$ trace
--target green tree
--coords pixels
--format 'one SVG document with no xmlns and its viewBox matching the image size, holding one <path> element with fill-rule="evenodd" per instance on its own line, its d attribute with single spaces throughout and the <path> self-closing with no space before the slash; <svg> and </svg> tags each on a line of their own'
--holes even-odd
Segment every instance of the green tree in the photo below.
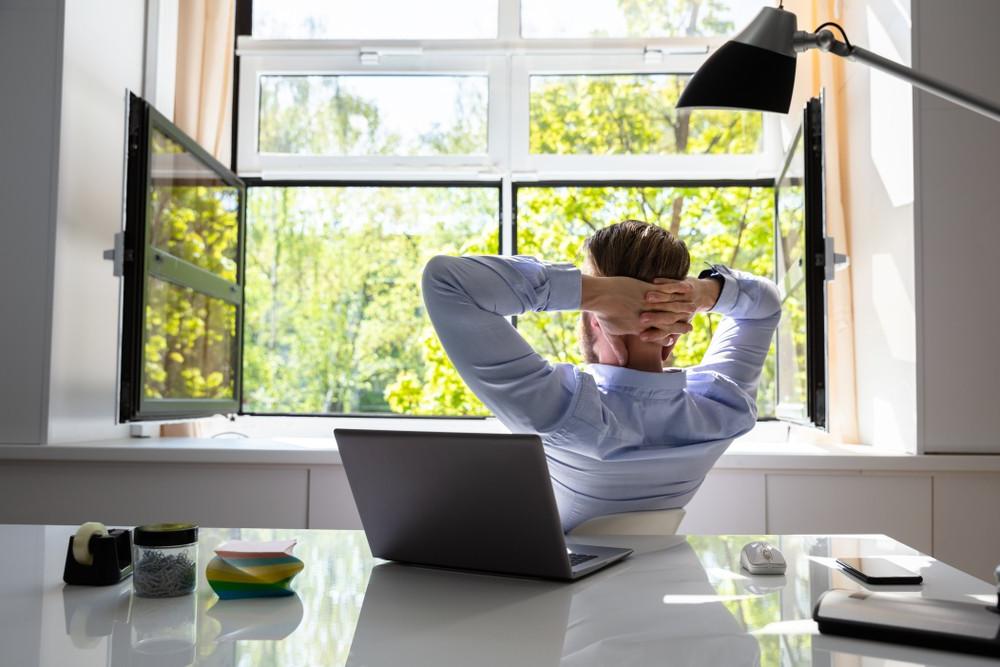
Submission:
<svg viewBox="0 0 1000 667">
<path fill-rule="evenodd" d="M 144 353 L 144 395 L 148 398 L 233 398 L 235 371 L 231 364 L 235 334 L 236 310 L 231 304 L 150 276 L 146 285 Z M 217 185 L 217 181 L 176 177 L 170 169 L 176 156 L 184 153 L 184 147 L 154 129 L 151 139 L 153 169 L 149 206 L 149 238 L 152 246 L 235 283 L 237 266 L 239 193 L 236 188 Z"/>
</svg>

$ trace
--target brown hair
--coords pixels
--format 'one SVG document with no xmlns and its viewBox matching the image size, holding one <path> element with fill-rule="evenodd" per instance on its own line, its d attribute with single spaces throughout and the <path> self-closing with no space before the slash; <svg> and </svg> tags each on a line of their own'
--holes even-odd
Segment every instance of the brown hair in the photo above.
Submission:
<svg viewBox="0 0 1000 667">
<path fill-rule="evenodd" d="M 586 262 L 592 274 L 598 276 L 625 276 L 649 282 L 658 277 L 681 279 L 685 278 L 690 267 L 690 257 L 684 242 L 662 227 L 635 220 L 626 220 L 597 231 L 586 242 Z M 587 323 L 587 313 L 581 313 L 579 332 L 582 352 L 586 363 L 595 363 L 599 361 L 595 348 L 596 338 Z"/>
<path fill-rule="evenodd" d="M 684 242 L 662 227 L 636 220 L 626 220 L 601 229 L 592 235 L 586 242 L 587 260 L 595 276 L 625 276 L 649 282 L 658 277 L 681 279 L 686 278 L 690 265 L 690 257 Z"/>
</svg>

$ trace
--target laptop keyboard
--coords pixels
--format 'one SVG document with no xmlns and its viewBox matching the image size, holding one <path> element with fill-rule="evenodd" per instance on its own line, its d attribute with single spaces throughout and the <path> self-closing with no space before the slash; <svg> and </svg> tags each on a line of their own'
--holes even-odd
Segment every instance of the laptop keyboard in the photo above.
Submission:
<svg viewBox="0 0 1000 667">
<path fill-rule="evenodd" d="M 568 555 L 571 567 L 574 567 L 580 564 L 596 558 L 598 556 L 590 554 L 570 553 Z"/>
</svg>

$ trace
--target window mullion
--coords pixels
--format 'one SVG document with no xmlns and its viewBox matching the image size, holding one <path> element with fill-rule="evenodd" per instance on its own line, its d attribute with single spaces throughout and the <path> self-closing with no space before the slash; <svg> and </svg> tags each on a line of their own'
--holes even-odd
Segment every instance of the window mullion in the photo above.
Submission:
<svg viewBox="0 0 1000 667">
<path fill-rule="evenodd" d="M 516 40 L 520 38 L 521 34 L 520 18 L 521 20 L 520 0 L 498 0 L 499 15 L 498 20 L 498 37 L 502 40 Z"/>
</svg>

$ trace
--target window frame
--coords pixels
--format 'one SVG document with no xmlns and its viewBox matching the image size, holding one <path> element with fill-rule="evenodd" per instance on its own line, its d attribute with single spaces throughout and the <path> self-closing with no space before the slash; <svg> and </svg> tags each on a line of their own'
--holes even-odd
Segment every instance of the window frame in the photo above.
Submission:
<svg viewBox="0 0 1000 667">
<path fill-rule="evenodd" d="M 452 187 L 499 187 L 499 255 L 517 253 L 516 197 L 518 188 L 573 186 L 612 187 L 771 187 L 784 155 L 779 118 L 764 113 L 762 151 L 751 155 L 531 155 L 529 144 L 531 75 L 616 74 L 692 74 L 725 39 L 721 37 L 604 38 L 520 38 L 520 0 L 498 0 L 498 31 L 496 39 L 462 40 L 290 40 L 258 39 L 251 36 L 253 0 L 237 0 L 233 69 L 232 172 L 246 183 L 241 193 L 239 282 L 237 400 L 210 412 L 246 415 L 317 416 L 313 414 L 243 412 L 242 372 L 245 314 L 242 303 L 245 265 L 247 190 L 252 187 Z M 488 77 L 487 154 L 475 156 L 308 156 L 259 154 L 256 150 L 259 116 L 259 76 L 276 74 L 411 75 L 482 75 Z M 321 413 L 322 417 L 415 418 L 391 413 Z M 467 415 L 421 415 L 428 419 L 486 419 Z M 147 418 L 189 417 L 202 415 L 162 413 Z"/>
<path fill-rule="evenodd" d="M 496 177 L 491 173 L 501 157 L 499 153 L 505 118 L 501 104 L 493 101 L 502 99 L 500 83 L 503 62 L 497 57 L 466 57 L 455 54 L 423 58 L 418 63 L 405 56 L 392 56 L 376 65 L 363 65 L 357 57 L 338 54 L 253 54 L 240 50 L 237 55 L 241 59 L 239 91 L 251 91 L 238 96 L 239 129 L 236 151 L 240 177 L 259 177 L 269 180 L 320 180 L 334 178 L 373 180 L 392 177 L 387 172 L 424 180 L 460 180 L 471 172 L 486 172 L 486 178 Z M 260 77 L 283 75 L 376 76 L 380 75 L 445 76 L 482 76 L 488 79 L 487 153 L 483 155 L 391 156 L 288 155 L 260 153 L 257 149 L 260 114 Z"/>
<path fill-rule="evenodd" d="M 503 177 L 511 181 L 587 177 L 614 170 L 618 178 L 659 180 L 665 178 L 770 178 L 777 170 L 784 154 L 779 119 L 764 113 L 762 153 L 751 155 L 531 155 L 529 150 L 530 76 L 534 74 L 692 74 L 727 38 L 720 36 L 694 36 L 603 38 L 526 38 L 521 36 L 522 0 L 498 0 L 497 38 L 465 39 L 281 39 L 253 37 L 253 0 L 237 0 L 236 21 L 234 108 L 234 171 L 241 176 L 283 179 L 341 178 L 386 179 L 396 178 L 466 180 L 471 172 L 488 179 Z M 489 76 L 488 156 L 280 156 L 259 154 L 255 149 L 258 135 L 260 76 L 280 74 L 446 74 L 479 73 Z"/>
<path fill-rule="evenodd" d="M 291 188 L 319 187 L 326 188 L 366 187 L 433 188 L 495 188 L 498 199 L 498 235 L 497 254 L 501 255 L 500 249 L 505 246 L 503 204 L 503 188 L 500 180 L 458 180 L 448 181 L 429 179 L 421 180 L 364 180 L 318 179 L 305 181 L 297 179 L 265 179 L 258 177 L 248 177 L 243 179 L 246 184 L 247 190 L 266 187 Z M 241 416 L 272 417 L 325 417 L 371 419 L 435 419 L 458 420 L 483 420 L 491 417 L 478 415 L 415 415 L 395 413 L 359 412 L 348 413 L 332 412 L 315 413 L 303 412 L 261 412 L 245 410 L 242 396 L 237 414 Z"/>
<path fill-rule="evenodd" d="M 234 106 L 236 117 L 235 159 L 240 177 L 307 180 L 336 178 L 372 180 L 397 178 L 463 180 L 473 173 L 486 180 L 509 175 L 513 180 L 586 177 L 613 170 L 620 178 L 657 180 L 665 178 L 757 178 L 774 175 L 783 155 L 778 118 L 763 114 L 762 151 L 747 155 L 538 155 L 529 153 L 530 76 L 538 75 L 588 75 L 631 74 L 691 75 L 708 57 L 710 39 L 698 40 L 706 50 L 697 53 L 669 38 L 652 51 L 648 40 L 627 40 L 627 49 L 592 40 L 590 50 L 558 50 L 533 40 L 482 40 L 473 44 L 438 42 L 362 45 L 356 42 L 262 40 L 239 35 L 236 57 L 240 63 Z M 281 155 L 258 152 L 261 77 L 283 75 L 445 75 L 478 75 L 488 77 L 487 153 L 483 155 L 391 156 Z M 375 63 L 362 62 L 364 54 L 374 54 Z"/>
<path fill-rule="evenodd" d="M 775 179 L 775 269 L 777 274 L 780 237 L 778 230 L 779 220 L 778 184 L 784 179 L 795 157 L 796 150 L 801 144 L 803 169 L 803 274 L 801 279 L 805 284 L 806 349 L 805 354 L 806 386 L 806 416 L 800 419 L 786 411 L 782 415 L 781 393 L 782 377 L 778 366 L 775 375 L 775 414 L 777 419 L 789 423 L 828 431 L 828 308 L 826 283 L 833 278 L 828 275 L 826 249 L 825 165 L 824 143 L 825 135 L 823 97 L 807 100 L 800 115 L 801 121 L 789 144 L 785 157 Z M 777 285 L 783 305 L 788 296 L 782 281 Z M 776 330 L 775 343 L 777 354 L 781 354 L 781 332 Z"/>
<path fill-rule="evenodd" d="M 776 179 L 772 176 L 767 178 L 703 179 L 694 179 L 633 180 L 626 179 L 612 180 L 574 179 L 562 179 L 515 183 L 513 187 L 513 233 L 514 249 L 512 254 L 517 254 L 517 193 L 519 189 L 538 187 L 579 187 L 666 188 L 721 188 L 738 187 L 775 189 Z M 776 414 L 758 417 L 757 422 L 782 421 L 799 424 L 780 417 Z M 777 408 L 777 377 L 775 377 L 774 402 Z M 518 321 L 514 318 L 515 328 Z"/>
<path fill-rule="evenodd" d="M 240 179 L 152 106 L 130 92 L 128 108 L 122 319 L 118 421 L 145 421 L 206 416 L 237 413 L 242 405 L 242 380 L 246 186 Z M 173 286 L 190 289 L 207 297 L 223 301 L 235 307 L 235 330 L 232 340 L 233 399 L 151 398 L 145 396 L 145 306 L 148 301 L 150 277 Z M 237 189 L 239 201 L 237 214 L 236 281 L 232 282 L 152 245 L 152 225 L 149 196 L 152 174 L 151 138 L 154 129 L 180 145 L 216 174 L 221 181 Z"/>
</svg>

